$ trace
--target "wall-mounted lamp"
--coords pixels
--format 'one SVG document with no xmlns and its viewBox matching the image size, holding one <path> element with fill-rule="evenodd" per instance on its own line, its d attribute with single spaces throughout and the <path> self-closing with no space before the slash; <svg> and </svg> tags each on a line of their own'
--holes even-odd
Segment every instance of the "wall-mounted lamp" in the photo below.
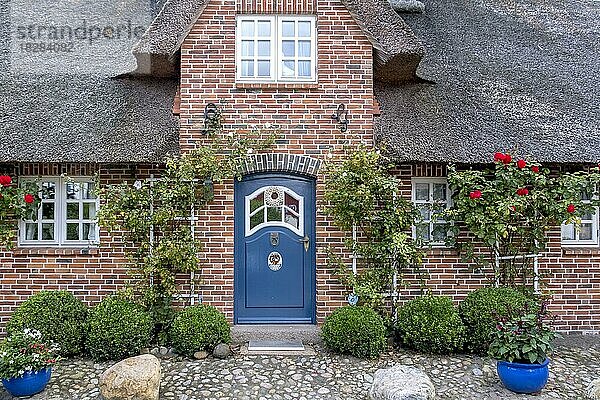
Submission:
<svg viewBox="0 0 600 400">
<path fill-rule="evenodd" d="M 340 132 L 346 132 L 348 128 L 348 122 L 349 124 L 348 115 L 348 111 L 346 108 L 345 104 L 342 103 L 338 105 L 337 109 L 332 115 L 332 119 L 337 121 L 340 125 Z"/>
<path fill-rule="evenodd" d="M 215 104 L 211 102 L 211 103 L 206 104 L 204 111 L 204 129 L 202 133 L 205 135 L 214 130 L 220 128 L 221 120 L 221 112 Z"/>
</svg>

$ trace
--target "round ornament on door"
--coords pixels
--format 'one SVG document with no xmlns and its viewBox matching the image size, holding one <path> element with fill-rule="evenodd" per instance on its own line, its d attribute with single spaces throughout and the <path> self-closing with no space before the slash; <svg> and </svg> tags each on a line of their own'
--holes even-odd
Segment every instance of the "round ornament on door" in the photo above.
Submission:
<svg viewBox="0 0 600 400">
<path fill-rule="evenodd" d="M 273 271 L 277 271 L 281 269 L 282 265 L 282 257 L 280 253 L 278 252 L 271 252 L 268 256 L 267 258 L 268 264 L 269 269 Z"/>
<path fill-rule="evenodd" d="M 274 186 L 270 186 L 265 190 L 264 194 L 265 200 L 265 204 L 269 207 L 281 207 L 284 203 L 284 192 L 281 187 Z"/>
</svg>

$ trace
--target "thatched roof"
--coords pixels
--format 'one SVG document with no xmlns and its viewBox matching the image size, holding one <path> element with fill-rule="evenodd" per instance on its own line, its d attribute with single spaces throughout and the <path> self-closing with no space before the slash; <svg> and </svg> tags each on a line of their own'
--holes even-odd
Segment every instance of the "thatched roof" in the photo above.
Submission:
<svg viewBox="0 0 600 400">
<path fill-rule="evenodd" d="M 435 82 L 395 86 L 380 84 L 374 88 L 383 114 L 376 120 L 377 141 L 398 161 L 427 161 L 490 162 L 494 150 L 515 150 L 545 162 L 600 162 L 600 8 L 591 0 L 562 1 L 500 0 L 434 0 L 426 2 L 426 14 L 403 14 L 404 19 L 426 46 L 426 54 L 418 70 L 419 76 Z"/>
<path fill-rule="evenodd" d="M 400 82 L 416 80 L 415 70 L 423 54 L 423 47 L 418 39 L 411 30 L 391 7 L 387 1 L 375 0 L 341 0 L 352 15 L 374 47 L 375 68 L 375 75 L 379 80 L 389 82 Z M 134 53 L 138 59 L 138 73 L 153 75 L 164 72 L 164 68 L 156 68 L 157 63 L 163 66 L 166 58 L 175 62 L 174 58 L 183 41 L 206 6 L 206 0 L 168 0 L 141 39 L 133 48 Z"/>
</svg>

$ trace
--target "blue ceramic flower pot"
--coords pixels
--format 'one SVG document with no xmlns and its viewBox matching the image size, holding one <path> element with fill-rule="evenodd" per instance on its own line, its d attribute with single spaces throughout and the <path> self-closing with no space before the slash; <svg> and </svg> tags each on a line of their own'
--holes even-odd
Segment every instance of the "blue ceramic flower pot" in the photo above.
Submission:
<svg viewBox="0 0 600 400">
<path fill-rule="evenodd" d="M 47 368 L 42 370 L 33 372 L 27 372 L 21 377 L 6 379 L 2 379 L 2 383 L 4 387 L 11 395 L 16 397 L 27 396 L 31 396 L 44 390 L 51 377 L 51 368 Z"/>
<path fill-rule="evenodd" d="M 542 364 L 533 364 L 513 363 L 505 361 L 497 361 L 497 373 L 505 387 L 514 392 L 519 393 L 535 393 L 540 391 L 547 383 L 549 375 L 549 368 L 548 370 L 549 359 L 546 359 Z"/>
</svg>

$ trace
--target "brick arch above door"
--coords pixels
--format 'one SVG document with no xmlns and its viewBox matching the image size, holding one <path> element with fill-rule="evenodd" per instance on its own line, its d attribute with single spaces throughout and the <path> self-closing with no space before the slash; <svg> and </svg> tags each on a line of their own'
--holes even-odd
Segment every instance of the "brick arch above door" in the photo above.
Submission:
<svg viewBox="0 0 600 400">
<path fill-rule="evenodd" d="M 249 156 L 242 168 L 243 175 L 264 172 L 283 172 L 303 175 L 311 177 L 316 177 L 318 173 L 321 164 L 321 160 L 311 157 L 302 155 L 282 153 L 270 153 L 266 154 L 257 154 Z"/>
</svg>

